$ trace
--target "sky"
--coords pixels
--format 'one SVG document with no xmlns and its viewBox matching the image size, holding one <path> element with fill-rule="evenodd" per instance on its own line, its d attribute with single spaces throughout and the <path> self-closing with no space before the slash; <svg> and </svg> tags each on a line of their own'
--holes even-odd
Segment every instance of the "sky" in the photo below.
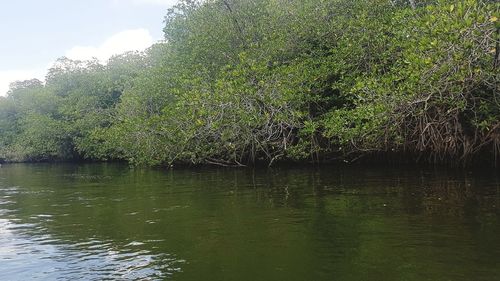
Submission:
<svg viewBox="0 0 500 281">
<path fill-rule="evenodd" d="M 168 8 L 174 5 L 178 0 L 4 0 L 0 0 L 0 95 L 6 95 L 10 83 L 15 81 L 36 78 L 43 80 L 47 70 L 57 58 L 65 56 L 71 59 L 77 59 L 81 60 L 96 57 L 103 62 L 113 55 L 133 50 L 143 50 L 162 39 L 163 20 Z"/>
</svg>

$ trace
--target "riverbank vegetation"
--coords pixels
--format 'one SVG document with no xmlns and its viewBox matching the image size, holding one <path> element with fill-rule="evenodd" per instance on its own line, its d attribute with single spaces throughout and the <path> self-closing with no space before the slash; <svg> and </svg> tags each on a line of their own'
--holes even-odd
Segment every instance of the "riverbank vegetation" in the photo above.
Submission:
<svg viewBox="0 0 500 281">
<path fill-rule="evenodd" d="M 104 65 L 98 61 L 75 61 L 61 57 L 49 71 L 45 81 L 32 80 L 13 83 L 7 96 L 0 99 L 0 157 L 7 161 L 88 160 L 125 160 L 134 164 L 165 165 L 176 163 L 209 163 L 223 165 L 246 165 L 258 162 L 294 161 L 319 162 L 399 155 L 401 161 L 469 163 L 478 160 L 498 163 L 500 154 L 500 4 L 495 1 L 466 0 L 460 1 L 332 0 L 181 0 L 165 17 L 165 40 L 144 51 L 115 56 Z"/>
</svg>

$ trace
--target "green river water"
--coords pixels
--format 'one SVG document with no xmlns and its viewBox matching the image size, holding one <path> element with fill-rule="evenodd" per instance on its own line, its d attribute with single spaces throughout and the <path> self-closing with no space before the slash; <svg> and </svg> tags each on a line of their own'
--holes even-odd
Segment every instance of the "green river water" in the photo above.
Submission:
<svg viewBox="0 0 500 281">
<path fill-rule="evenodd" d="M 500 173 L 494 170 L 472 171 L 394 167 L 345 167 L 253 169 L 134 169 L 118 164 L 15 164 L 0 166 L 0 280 L 275 280 L 279 281 L 364 280 L 500 280 Z"/>
</svg>

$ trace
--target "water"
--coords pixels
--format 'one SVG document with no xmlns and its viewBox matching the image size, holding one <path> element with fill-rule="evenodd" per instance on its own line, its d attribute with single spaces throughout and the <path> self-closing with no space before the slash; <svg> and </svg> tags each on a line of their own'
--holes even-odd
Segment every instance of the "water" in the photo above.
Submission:
<svg viewBox="0 0 500 281">
<path fill-rule="evenodd" d="M 131 169 L 126 165 L 107 164 L 71 165 L 3 165 L 0 169 L 0 280 L 301 280 L 500 280 L 500 175 L 496 172 L 472 172 L 401 168 L 291 168 L 252 170 L 207 169 L 187 170 Z"/>
</svg>

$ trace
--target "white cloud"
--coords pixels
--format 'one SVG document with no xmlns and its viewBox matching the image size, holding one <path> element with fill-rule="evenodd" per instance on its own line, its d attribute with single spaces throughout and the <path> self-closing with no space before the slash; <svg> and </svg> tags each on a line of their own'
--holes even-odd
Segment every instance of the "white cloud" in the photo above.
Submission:
<svg viewBox="0 0 500 281">
<path fill-rule="evenodd" d="M 27 80 L 35 78 L 39 79 L 43 81 L 46 71 L 45 69 L 41 68 L 42 69 L 26 70 L 16 70 L 0 71 L 0 96 L 4 96 L 8 93 L 10 83 L 17 81 Z"/>
<path fill-rule="evenodd" d="M 78 60 L 88 60 L 94 57 L 105 63 L 111 56 L 121 54 L 130 51 L 141 51 L 146 49 L 152 45 L 155 41 L 149 31 L 141 28 L 141 29 L 126 30 L 113 35 L 107 39 L 101 44 L 97 46 L 76 46 L 67 51 L 65 56 L 71 59 Z M 0 96 L 5 96 L 8 91 L 10 83 L 21 80 L 26 80 L 36 78 L 43 81 L 47 71 L 47 69 L 51 67 L 53 63 L 49 63 L 47 67 L 43 68 L 37 67 L 32 69 L 18 70 L 12 70 L 0 71 Z M 155 0 L 161 2 L 167 2 L 167 1 Z"/>
<path fill-rule="evenodd" d="M 142 51 L 149 47 L 154 43 L 154 39 L 148 30 L 144 29 L 134 29 L 120 32 L 114 35 L 109 38 L 99 46 L 77 46 L 72 48 L 66 52 L 66 57 L 76 60 L 88 60 L 94 57 L 98 59 L 102 62 L 106 62 L 111 56 L 124 53 L 128 51 Z"/>
</svg>

